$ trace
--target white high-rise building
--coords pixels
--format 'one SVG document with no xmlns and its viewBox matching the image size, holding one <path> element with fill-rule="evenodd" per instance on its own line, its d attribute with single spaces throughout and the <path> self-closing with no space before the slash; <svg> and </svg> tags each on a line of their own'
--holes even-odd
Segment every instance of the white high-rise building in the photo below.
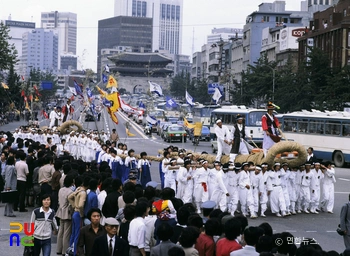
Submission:
<svg viewBox="0 0 350 256">
<path fill-rule="evenodd" d="M 58 70 L 58 37 L 54 30 L 35 29 L 30 32 L 24 33 L 22 37 L 22 60 L 24 67 L 25 72 L 27 76 L 32 68 L 33 68 L 54 73 Z"/>
<path fill-rule="evenodd" d="M 153 39 L 152 45 L 153 51 L 160 50 L 167 50 L 171 54 L 181 54 L 182 32 L 182 25 L 183 19 L 182 15 L 183 11 L 183 0 L 115 0 L 115 16 L 132 16 L 153 18 Z"/>
<path fill-rule="evenodd" d="M 207 43 L 209 44 L 213 44 L 218 42 L 222 40 L 222 41 L 227 42 L 231 39 L 236 38 L 242 38 L 243 34 L 243 29 L 241 28 L 213 28 L 212 31 L 211 35 L 208 35 L 207 38 Z"/>
</svg>

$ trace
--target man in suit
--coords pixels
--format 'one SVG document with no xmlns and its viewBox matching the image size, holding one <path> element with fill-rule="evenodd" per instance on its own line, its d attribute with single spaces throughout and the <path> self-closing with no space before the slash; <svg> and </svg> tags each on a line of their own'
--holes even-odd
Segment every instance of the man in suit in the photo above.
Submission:
<svg viewBox="0 0 350 256">
<path fill-rule="evenodd" d="M 345 235 L 343 236 L 346 249 L 349 249 L 350 247 L 350 193 L 349 196 L 349 202 L 342 206 L 340 217 L 340 227 L 343 232 L 344 230 Z"/>
<path fill-rule="evenodd" d="M 258 227 L 249 227 L 244 230 L 244 240 L 246 244 L 242 249 L 237 250 L 230 253 L 230 256 L 257 256 L 260 254 L 257 252 L 255 247 L 258 242 L 260 236 L 264 235 L 263 234 L 262 230 Z"/>
<path fill-rule="evenodd" d="M 116 235 L 118 231 L 119 227 L 119 222 L 114 218 L 106 218 L 105 221 L 105 227 L 107 234 L 108 235 L 102 235 L 95 239 L 93 246 L 92 251 L 90 255 L 93 256 L 98 256 L 102 255 L 109 256 L 127 256 L 129 255 L 128 246 L 126 242 L 118 237 Z"/>
<path fill-rule="evenodd" d="M 307 162 L 309 162 L 313 163 L 317 162 L 316 156 L 315 158 L 313 151 L 315 150 L 311 147 L 310 146 L 307 150 L 308 155 L 307 158 Z"/>
</svg>

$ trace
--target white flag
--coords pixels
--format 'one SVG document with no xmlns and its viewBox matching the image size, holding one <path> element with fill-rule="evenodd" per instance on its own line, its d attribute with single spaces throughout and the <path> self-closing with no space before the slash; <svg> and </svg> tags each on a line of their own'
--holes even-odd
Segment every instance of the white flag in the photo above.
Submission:
<svg viewBox="0 0 350 256">
<path fill-rule="evenodd" d="M 109 73 L 110 71 L 109 65 L 107 65 L 109 64 L 105 65 L 104 70 L 104 72 Z"/>
<path fill-rule="evenodd" d="M 151 94 L 153 92 L 159 95 L 160 96 L 162 96 L 163 95 L 161 86 L 153 82 L 149 81 L 150 86 L 150 90 Z"/>
<path fill-rule="evenodd" d="M 192 106 L 194 105 L 193 101 L 193 97 L 186 91 L 186 93 L 185 97 L 188 104 Z"/>
<path fill-rule="evenodd" d="M 73 87 L 69 87 L 70 92 L 75 96 L 77 95 L 76 89 Z"/>
<path fill-rule="evenodd" d="M 222 95 L 219 89 L 218 89 L 216 86 L 215 91 L 212 97 L 212 98 L 216 103 L 217 104 L 219 100 L 222 96 Z"/>
</svg>

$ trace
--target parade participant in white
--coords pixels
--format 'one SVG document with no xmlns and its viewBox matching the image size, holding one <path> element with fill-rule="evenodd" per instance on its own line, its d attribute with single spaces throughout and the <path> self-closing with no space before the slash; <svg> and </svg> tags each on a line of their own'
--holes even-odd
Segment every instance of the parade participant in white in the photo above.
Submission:
<svg viewBox="0 0 350 256">
<path fill-rule="evenodd" d="M 192 201 L 193 191 L 193 181 L 192 177 L 194 170 L 192 170 L 191 164 L 191 160 L 186 160 L 184 163 L 184 167 L 180 167 L 180 168 L 177 174 L 177 180 L 178 184 L 177 191 L 177 198 L 183 199 L 182 200 L 184 204 L 193 202 Z"/>
<path fill-rule="evenodd" d="M 257 217 L 254 212 L 254 207 L 251 188 L 251 184 L 248 171 L 249 166 L 248 163 L 243 163 L 239 175 L 238 182 L 239 200 L 241 205 L 241 209 L 243 216 L 247 216 L 248 214 L 248 207 L 249 209 L 251 214 L 251 218 L 257 218 Z"/>
<path fill-rule="evenodd" d="M 297 213 L 301 213 L 301 209 L 302 210 L 300 197 L 301 193 L 301 184 L 302 180 L 303 172 L 305 169 L 305 165 L 301 165 L 298 170 L 296 174 L 295 182 L 295 186 L 296 190 L 295 189 L 296 195 L 296 209 Z"/>
<path fill-rule="evenodd" d="M 219 209 L 223 212 L 225 212 L 227 208 L 227 199 L 230 195 L 227 189 L 224 184 L 223 180 L 224 174 L 223 170 L 221 168 L 221 163 L 219 162 L 214 162 L 214 169 L 210 170 L 210 183 L 213 183 L 212 189 L 213 189 L 210 196 L 210 200 L 215 202 Z"/>
<path fill-rule="evenodd" d="M 177 172 L 180 168 L 181 167 L 177 165 L 177 162 L 175 158 L 174 158 L 170 160 L 170 165 L 168 165 L 167 170 L 167 171 L 164 176 L 164 187 L 168 187 L 172 188 L 175 192 L 176 194 L 176 184 Z"/>
<path fill-rule="evenodd" d="M 197 214 L 201 212 L 201 204 L 204 202 L 209 200 L 208 185 L 208 173 L 209 175 L 208 162 L 205 160 L 201 162 L 202 166 L 202 167 L 198 169 L 193 173 L 194 185 L 194 199 L 196 206 L 197 210 Z"/>
<path fill-rule="evenodd" d="M 286 216 L 286 209 L 283 191 L 282 190 L 280 176 L 275 170 L 274 170 L 269 173 L 269 176 L 267 180 L 267 186 L 268 194 L 270 198 L 270 202 L 271 212 L 275 214 L 276 214 L 277 217 Z M 280 213 L 281 211 L 282 215 Z"/>
<path fill-rule="evenodd" d="M 328 162 L 324 165 L 321 165 L 322 170 L 324 174 L 323 185 L 323 191 L 321 203 L 321 210 L 325 210 L 329 213 L 333 213 L 334 201 L 334 183 L 336 182 L 335 175 L 335 171 L 330 162 Z"/>
<path fill-rule="evenodd" d="M 222 125 L 222 121 L 221 120 L 217 120 L 216 123 L 215 132 L 217 139 L 217 148 L 218 146 L 217 152 L 216 161 L 220 161 L 221 159 L 222 153 L 228 154 L 228 153 L 230 149 L 229 143 L 230 141 L 230 135 L 229 130 L 226 125 Z"/>
<path fill-rule="evenodd" d="M 290 202 L 288 186 L 288 180 L 290 172 L 288 169 L 288 165 L 287 163 L 283 163 L 282 166 L 279 171 L 279 174 L 281 178 L 281 185 L 283 192 L 285 200 L 286 208 L 286 215 L 291 215 L 290 210 Z"/>
<path fill-rule="evenodd" d="M 241 166 L 237 164 L 237 167 L 235 166 L 234 165 L 233 170 L 229 170 L 227 174 L 228 180 L 228 185 L 227 189 L 230 196 L 228 200 L 228 206 L 230 212 L 233 217 L 237 208 L 239 196 L 238 191 L 238 183 L 240 168 Z"/>
<path fill-rule="evenodd" d="M 313 183 L 312 186 L 314 190 L 312 194 L 311 195 L 311 205 L 310 212 L 316 214 L 318 214 L 317 210 L 318 210 L 320 198 L 320 192 L 321 182 L 323 179 L 324 175 L 321 170 L 320 167 L 321 167 L 320 163 L 316 162 L 315 164 L 314 162 L 314 169 L 312 169 L 312 171 L 314 175 Z"/>
<path fill-rule="evenodd" d="M 255 166 L 255 169 L 253 175 L 251 175 L 252 194 L 253 200 L 254 212 L 254 214 L 256 217 L 259 209 L 259 198 L 262 194 L 262 190 L 264 189 L 263 182 L 263 176 L 261 172 L 261 167 L 259 166 Z"/>
<path fill-rule="evenodd" d="M 295 215 L 296 213 L 296 209 L 297 191 L 296 178 L 297 172 L 297 168 L 292 168 L 292 169 L 289 174 L 287 182 L 287 187 L 289 192 L 290 206 L 290 210 L 291 214 Z M 300 188 L 300 185 L 297 186 Z"/>
<path fill-rule="evenodd" d="M 314 177 L 313 173 L 311 171 L 311 163 L 306 163 L 305 166 L 305 171 L 303 171 L 303 173 L 301 183 L 301 187 L 299 200 L 301 201 L 301 206 L 304 212 L 308 214 L 309 213 L 308 208 L 310 207 L 311 191 L 315 192 L 314 191 L 314 188 L 310 186 L 313 185 L 314 185 L 314 180 L 313 182 Z"/>
</svg>

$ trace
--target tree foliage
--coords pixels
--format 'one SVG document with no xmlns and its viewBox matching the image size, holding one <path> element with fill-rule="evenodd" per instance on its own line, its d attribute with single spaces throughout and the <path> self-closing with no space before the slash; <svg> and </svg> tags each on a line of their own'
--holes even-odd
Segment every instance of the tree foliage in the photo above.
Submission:
<svg viewBox="0 0 350 256">
<path fill-rule="evenodd" d="M 15 49 L 14 45 L 9 43 L 9 41 L 11 38 L 9 35 L 9 27 L 8 27 L 2 22 L 0 22 L 0 71 L 5 70 L 9 70 L 11 66 L 13 66 L 17 61 L 17 52 Z"/>
</svg>

